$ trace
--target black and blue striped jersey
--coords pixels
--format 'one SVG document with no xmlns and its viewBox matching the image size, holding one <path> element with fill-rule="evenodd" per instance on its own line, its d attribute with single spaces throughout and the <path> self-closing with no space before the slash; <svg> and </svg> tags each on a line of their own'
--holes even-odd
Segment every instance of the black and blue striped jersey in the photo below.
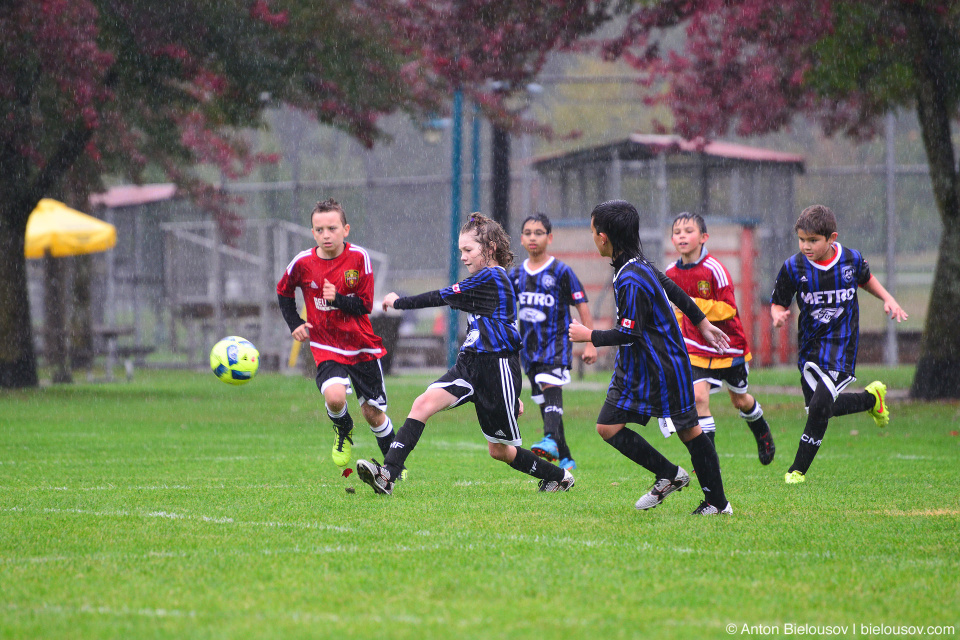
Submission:
<svg viewBox="0 0 960 640">
<path fill-rule="evenodd" d="M 520 348 L 520 336 L 516 327 L 517 313 L 517 297 L 506 271 L 502 266 L 484 268 L 460 282 L 440 290 L 440 295 L 445 303 L 451 307 L 468 313 L 467 337 L 459 350 L 483 353 L 517 353 Z"/>
<path fill-rule="evenodd" d="M 869 265 L 860 252 L 835 243 L 836 253 L 833 259 L 825 265 L 812 262 L 800 252 L 786 260 L 778 275 L 770 302 L 787 308 L 795 298 L 799 308 L 798 319 L 798 365 L 802 370 L 806 362 L 816 363 L 822 371 L 835 371 L 854 375 L 859 339 L 859 310 L 857 289 L 871 279 Z"/>
<path fill-rule="evenodd" d="M 619 346 L 615 363 L 615 371 L 609 387 L 606 401 L 619 408 L 650 416 L 663 417 L 675 416 L 691 410 L 695 405 L 692 374 L 684 340 L 672 308 L 662 284 L 659 271 L 647 262 L 635 258 L 625 261 L 615 260 L 614 265 L 617 270 L 613 283 L 617 307 L 617 330 L 630 336 L 634 341 Z"/>
<path fill-rule="evenodd" d="M 570 305 L 589 302 L 580 282 L 570 267 L 553 256 L 546 263 L 537 269 L 531 269 L 526 260 L 521 266 L 511 269 L 509 277 L 518 296 L 518 318 L 522 342 L 521 357 L 525 363 L 543 363 L 569 367 L 572 363 L 572 346 L 567 332 L 571 321 Z"/>
</svg>

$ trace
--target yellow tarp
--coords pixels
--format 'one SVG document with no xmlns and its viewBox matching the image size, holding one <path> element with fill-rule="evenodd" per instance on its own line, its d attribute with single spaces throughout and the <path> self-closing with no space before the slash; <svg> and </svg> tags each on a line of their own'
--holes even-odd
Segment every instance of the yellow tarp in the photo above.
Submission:
<svg viewBox="0 0 960 640">
<path fill-rule="evenodd" d="M 116 240 L 116 230 L 114 226 L 91 216 L 75 210 L 56 200 L 46 198 L 41 200 L 29 217 L 26 231 L 25 254 L 26 258 L 42 258 L 47 251 L 54 257 L 72 256 L 105 251 L 115 246 Z"/>
</svg>

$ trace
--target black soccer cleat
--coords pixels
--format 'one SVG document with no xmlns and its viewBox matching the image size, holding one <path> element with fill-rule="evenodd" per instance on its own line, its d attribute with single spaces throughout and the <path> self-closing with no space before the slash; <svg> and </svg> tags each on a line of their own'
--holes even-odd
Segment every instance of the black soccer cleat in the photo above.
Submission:
<svg viewBox="0 0 960 640">
<path fill-rule="evenodd" d="M 768 429 L 764 435 L 757 439 L 758 453 L 759 460 L 762 465 L 769 465 L 774 459 L 776 448 L 773 440 L 771 431 Z"/>
</svg>

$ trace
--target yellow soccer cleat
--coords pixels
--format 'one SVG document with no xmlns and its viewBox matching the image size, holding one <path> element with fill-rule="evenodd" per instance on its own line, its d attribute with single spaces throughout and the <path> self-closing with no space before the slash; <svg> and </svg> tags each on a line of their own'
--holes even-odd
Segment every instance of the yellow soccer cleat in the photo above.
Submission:
<svg viewBox="0 0 960 640">
<path fill-rule="evenodd" d="M 875 405 L 868 411 L 875 421 L 878 427 L 882 428 L 888 425 L 890 420 L 889 409 L 885 402 L 886 387 L 881 381 L 875 381 L 865 386 L 865 391 L 874 396 L 875 400 Z"/>
<path fill-rule="evenodd" d="M 785 474 L 785 483 L 790 484 L 796 484 L 800 483 L 805 482 L 805 476 L 802 472 L 796 471 L 789 472 Z"/>
<path fill-rule="evenodd" d="M 338 467 L 345 467 L 350 464 L 352 449 L 352 430 L 348 432 L 341 432 L 336 425 L 334 425 L 335 439 L 331 455 L 334 462 Z"/>
</svg>

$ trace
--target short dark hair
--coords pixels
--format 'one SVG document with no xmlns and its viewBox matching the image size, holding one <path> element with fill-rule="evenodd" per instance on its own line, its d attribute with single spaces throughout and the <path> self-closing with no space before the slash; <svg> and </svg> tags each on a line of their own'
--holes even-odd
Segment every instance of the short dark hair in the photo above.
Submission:
<svg viewBox="0 0 960 640">
<path fill-rule="evenodd" d="M 541 212 L 537 212 L 524 219 L 521 225 L 521 234 L 527 223 L 532 221 L 541 223 L 548 234 L 552 232 L 552 224 L 548 216 Z"/>
<path fill-rule="evenodd" d="M 347 223 L 346 215 L 341 205 L 334 198 L 328 198 L 328 199 L 318 202 L 315 207 L 310 216 L 311 226 L 312 228 L 312 218 L 313 214 L 334 211 L 339 212 L 342 224 L 345 226 Z"/>
<path fill-rule="evenodd" d="M 795 225 L 794 232 L 802 230 L 808 233 L 816 235 L 821 235 L 828 238 L 837 231 L 837 223 L 835 215 L 829 207 L 817 204 L 805 208 L 801 213 Z"/>
<path fill-rule="evenodd" d="M 591 214 L 591 219 L 597 233 L 605 233 L 610 241 L 613 249 L 613 258 L 623 253 L 631 257 L 644 259 L 639 234 L 639 214 L 636 208 L 629 202 L 622 200 L 611 200 L 596 205 Z"/>
<path fill-rule="evenodd" d="M 675 218 L 671 226 L 671 228 L 681 221 L 686 220 L 691 220 L 696 223 L 701 234 L 707 233 L 707 227 L 704 218 L 699 214 L 687 212 L 680 212 Z"/>
<path fill-rule="evenodd" d="M 510 248 L 510 237 L 499 223 L 478 212 L 473 212 L 467 222 L 463 224 L 460 230 L 460 234 L 475 233 L 483 254 L 487 259 L 491 258 L 504 268 L 510 267 L 513 262 L 514 255 Z"/>
</svg>

